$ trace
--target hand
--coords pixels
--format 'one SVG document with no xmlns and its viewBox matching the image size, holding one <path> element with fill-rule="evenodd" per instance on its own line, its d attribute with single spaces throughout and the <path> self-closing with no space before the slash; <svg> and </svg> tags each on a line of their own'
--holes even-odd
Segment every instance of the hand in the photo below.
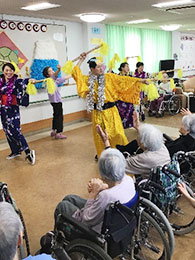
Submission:
<svg viewBox="0 0 195 260">
<path fill-rule="evenodd" d="M 92 178 L 88 184 L 89 199 L 90 198 L 94 198 L 95 200 L 95 198 L 98 194 L 101 191 L 108 188 L 108 185 L 104 183 L 103 182 L 103 181 L 97 178 L 93 178 L 93 180 Z"/>
<path fill-rule="evenodd" d="M 181 115 L 183 116 L 187 115 L 191 115 L 192 114 L 189 110 L 187 107 L 187 109 L 183 108 L 180 110 Z"/>
<path fill-rule="evenodd" d="M 30 80 L 29 78 L 29 83 L 30 81 L 33 85 L 34 84 L 36 83 L 36 79 L 31 78 Z"/>
<path fill-rule="evenodd" d="M 148 83 L 147 79 L 141 79 L 141 82 L 145 84 L 149 85 L 149 81 Z"/>
<path fill-rule="evenodd" d="M 110 146 L 109 139 L 109 138 L 106 128 L 105 131 L 103 131 L 100 125 L 96 125 L 96 131 L 99 135 L 101 138 L 103 142 L 106 147 L 109 146 Z"/>
<path fill-rule="evenodd" d="M 138 132 L 140 124 L 139 119 L 138 113 L 135 111 L 133 113 L 133 125 L 134 127 Z"/>
<path fill-rule="evenodd" d="M 189 194 L 184 183 L 182 182 L 180 183 L 178 183 L 178 188 L 181 193 L 186 197 L 187 197 L 187 198 L 191 196 Z"/>
<path fill-rule="evenodd" d="M 84 61 L 86 57 L 87 56 L 85 52 L 84 52 L 80 54 L 80 60 Z"/>
<path fill-rule="evenodd" d="M 57 66 L 58 71 L 59 70 L 61 70 L 61 65 L 59 63 Z"/>
</svg>

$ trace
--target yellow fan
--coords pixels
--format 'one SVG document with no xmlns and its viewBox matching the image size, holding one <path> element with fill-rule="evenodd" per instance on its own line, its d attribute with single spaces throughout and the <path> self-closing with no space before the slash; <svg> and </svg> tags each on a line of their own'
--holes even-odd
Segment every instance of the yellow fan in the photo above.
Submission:
<svg viewBox="0 0 195 260">
<path fill-rule="evenodd" d="M 162 80 L 163 78 L 163 74 L 164 73 L 160 72 L 158 74 L 158 78 L 157 76 L 158 80 Z"/>
<path fill-rule="evenodd" d="M 175 87 L 174 81 L 172 77 L 170 80 L 170 88 L 172 91 Z"/>
<path fill-rule="evenodd" d="M 182 70 L 180 69 L 178 69 L 178 78 L 182 78 Z"/>
<path fill-rule="evenodd" d="M 141 62 L 141 57 L 139 56 L 137 56 L 137 62 Z"/>
<path fill-rule="evenodd" d="M 66 63 L 61 69 L 65 74 L 70 75 L 72 74 L 73 66 L 74 65 L 72 61 L 70 60 L 69 59 Z"/>
</svg>

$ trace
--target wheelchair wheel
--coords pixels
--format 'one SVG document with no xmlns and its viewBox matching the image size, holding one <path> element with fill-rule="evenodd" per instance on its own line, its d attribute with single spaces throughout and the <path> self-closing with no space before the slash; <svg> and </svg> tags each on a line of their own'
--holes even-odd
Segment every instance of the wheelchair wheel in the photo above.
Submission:
<svg viewBox="0 0 195 260">
<path fill-rule="evenodd" d="M 140 202 L 141 207 L 143 207 L 145 212 L 147 212 L 151 217 L 155 219 L 155 220 L 159 225 L 167 238 L 170 250 L 171 255 L 173 254 L 175 246 L 175 241 L 174 236 L 171 225 L 170 224 L 168 220 L 164 214 L 154 203 L 147 199 L 142 197 L 141 196 L 139 204 Z"/>
<path fill-rule="evenodd" d="M 141 220 L 140 227 L 138 226 L 137 235 L 135 235 L 134 257 L 134 259 L 141 260 L 157 260 L 159 259 L 170 260 L 170 252 L 169 248 L 168 243 L 164 234 L 158 223 L 147 213 L 143 211 L 141 214 Z"/>
<path fill-rule="evenodd" d="M 75 240 L 74 240 L 67 245 L 66 250 L 68 254 L 71 258 L 73 260 L 110 260 L 112 259 L 101 247 L 94 243 L 88 240 L 81 239 L 77 239 Z"/>
<path fill-rule="evenodd" d="M 177 200 L 175 205 L 168 219 L 172 226 L 175 235 L 182 235 L 190 233 L 194 231 L 195 229 L 195 210 L 190 203 L 182 194 L 178 194 Z M 194 198 L 193 192 L 186 184 L 186 187 L 190 195 L 190 196 Z"/>
<path fill-rule="evenodd" d="M 176 115 L 178 112 L 179 114 L 179 112 L 181 108 L 181 99 L 177 96 L 173 95 L 170 99 L 169 101 L 168 108 L 170 115 Z"/>
</svg>

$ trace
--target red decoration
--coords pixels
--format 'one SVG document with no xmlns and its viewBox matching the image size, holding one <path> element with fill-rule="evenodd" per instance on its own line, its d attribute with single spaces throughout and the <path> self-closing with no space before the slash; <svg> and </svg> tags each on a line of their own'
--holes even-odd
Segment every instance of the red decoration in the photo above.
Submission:
<svg viewBox="0 0 195 260">
<path fill-rule="evenodd" d="M 40 30 L 40 26 L 38 24 L 34 24 L 33 26 L 33 30 L 36 32 L 38 32 Z"/>
<path fill-rule="evenodd" d="M 8 25 L 10 26 L 8 27 L 12 30 L 15 30 L 16 28 L 16 23 L 12 21 L 10 21 Z"/>
<path fill-rule="evenodd" d="M 18 22 L 20 23 L 17 23 L 17 26 L 18 30 L 22 31 L 23 29 L 24 31 L 24 24 L 22 22 Z"/>
<path fill-rule="evenodd" d="M 47 30 L 47 25 L 43 24 L 42 26 L 41 24 L 41 30 L 42 32 L 46 32 Z"/>
<path fill-rule="evenodd" d="M 28 22 L 25 26 L 25 28 L 29 33 L 32 29 L 32 25 L 29 23 Z"/>
<path fill-rule="evenodd" d="M 0 23 L 0 28 L 5 29 L 7 28 L 7 22 L 5 20 L 1 20 Z"/>
</svg>

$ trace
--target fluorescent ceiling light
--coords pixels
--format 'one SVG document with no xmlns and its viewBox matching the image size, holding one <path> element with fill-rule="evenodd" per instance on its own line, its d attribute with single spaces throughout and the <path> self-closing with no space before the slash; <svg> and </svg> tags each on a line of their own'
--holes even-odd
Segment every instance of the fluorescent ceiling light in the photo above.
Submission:
<svg viewBox="0 0 195 260">
<path fill-rule="evenodd" d="M 105 15 L 103 14 L 91 13 L 87 13 L 85 14 L 81 14 L 80 17 L 81 20 L 89 23 L 94 23 L 103 21 L 105 19 Z"/>
<path fill-rule="evenodd" d="M 152 5 L 154 7 L 161 8 L 165 8 L 174 6 L 178 6 L 188 4 L 190 4 L 194 2 L 193 0 L 177 0 L 179 1 L 164 2 Z"/>
<path fill-rule="evenodd" d="M 21 8 L 21 9 L 33 11 L 36 11 L 48 9 L 58 7 L 61 5 L 57 4 L 53 4 L 46 2 L 41 2 L 43 3 L 34 4 L 24 7 Z"/>
<path fill-rule="evenodd" d="M 180 28 L 182 26 L 178 24 L 172 24 L 170 25 L 164 25 L 160 26 L 163 30 L 168 31 L 174 31 Z"/>
<path fill-rule="evenodd" d="M 137 20 L 126 22 L 129 24 L 134 24 L 145 23 L 152 22 L 152 20 L 148 19 L 139 19 L 141 20 Z"/>
</svg>

